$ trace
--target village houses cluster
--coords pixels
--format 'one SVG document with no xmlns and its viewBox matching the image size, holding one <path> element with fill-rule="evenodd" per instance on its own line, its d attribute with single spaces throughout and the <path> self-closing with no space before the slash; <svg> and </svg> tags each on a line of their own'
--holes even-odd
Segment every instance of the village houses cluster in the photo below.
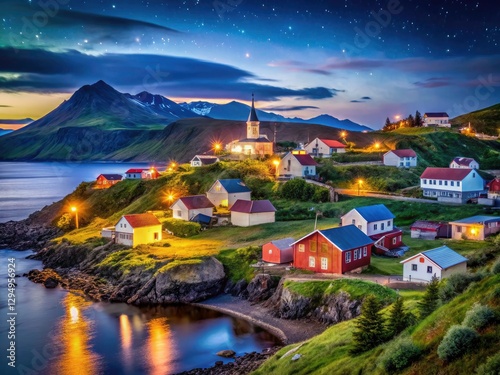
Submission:
<svg viewBox="0 0 500 375">
<path fill-rule="evenodd" d="M 313 231 L 299 239 L 287 238 L 273 240 L 262 246 L 262 261 L 275 264 L 290 264 L 297 268 L 320 273 L 334 273 L 359 272 L 369 266 L 372 254 L 396 257 L 403 255 L 408 248 L 402 241 L 403 231 L 394 224 L 395 216 L 384 204 L 354 208 L 341 217 L 341 224 L 337 227 Z M 174 219 L 196 222 L 205 227 L 227 223 L 244 227 L 275 222 L 276 209 L 269 200 L 251 200 L 251 190 L 239 179 L 219 179 L 207 190 L 205 195 L 184 196 L 174 200 L 170 207 Z M 478 172 L 479 165 L 473 158 L 457 157 L 450 162 L 449 168 L 427 167 L 420 177 L 420 184 L 424 197 L 436 198 L 440 202 L 464 203 L 474 200 L 481 200 L 480 204 L 493 205 L 500 203 L 500 179 L 496 178 L 487 184 Z M 411 237 L 426 240 L 442 238 L 481 240 L 500 231 L 500 216 L 475 216 L 449 222 L 418 220 L 410 227 Z M 457 272 L 465 272 L 467 259 L 445 245 L 435 249 L 424 251 L 403 261 L 403 280 L 423 282 L 428 281 L 434 276 L 442 278 Z M 346 152 L 346 145 L 340 141 L 321 138 L 315 138 L 305 146 L 286 153 L 276 166 L 276 177 L 286 179 L 315 177 L 317 164 L 314 158 L 330 158 L 333 154 Z M 157 242 L 162 240 L 162 224 L 152 213 L 123 215 L 114 227 L 103 229 L 102 235 L 128 246 Z M 252 105 L 247 124 L 247 138 L 233 141 L 226 146 L 226 150 L 232 153 L 248 155 L 273 154 L 273 142 L 259 132 L 259 123 L 252 96 Z M 123 174 L 100 174 L 96 182 L 96 188 L 109 188 L 123 179 L 156 179 L 160 175 L 155 167 L 141 169 L 129 169 Z M 386 152 L 382 158 L 383 165 L 403 168 L 413 168 L 418 165 L 417 154 L 412 149 L 397 149 Z M 425 113 L 424 126 L 449 127 L 448 115 L 444 113 Z M 219 157 L 215 155 L 195 155 L 189 165 L 196 167 L 218 163 Z M 217 208 L 227 210 L 229 214 L 213 214 Z"/>
</svg>

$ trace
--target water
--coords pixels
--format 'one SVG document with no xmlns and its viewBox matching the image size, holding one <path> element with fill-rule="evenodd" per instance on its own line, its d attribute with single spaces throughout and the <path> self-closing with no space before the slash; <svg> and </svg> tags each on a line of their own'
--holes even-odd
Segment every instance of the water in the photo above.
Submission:
<svg viewBox="0 0 500 375">
<path fill-rule="evenodd" d="M 10 346 L 8 319 L 12 317 L 9 313 L 7 281 L 9 259 L 14 259 L 18 276 L 34 268 L 42 269 L 41 262 L 24 258 L 31 253 L 0 249 L 0 374 L 81 375 L 90 374 L 170 374 L 198 367 L 210 367 L 218 360 L 229 361 L 215 355 L 219 350 L 232 349 L 239 355 L 273 346 L 279 341 L 267 332 L 243 320 L 233 318 L 211 310 L 187 306 L 162 306 L 147 308 L 139 308 L 124 304 L 92 303 L 82 296 L 59 288 L 48 289 L 23 277 L 16 278 L 15 301 L 15 368 L 9 367 L 6 354 Z M 0 163 L 0 209 L 1 221 L 22 219 L 43 206 L 58 200 L 73 190 L 83 180 L 93 180 L 101 173 L 121 173 L 129 168 L 146 166 L 141 164 L 90 163 L 86 164 L 34 163 Z"/>
<path fill-rule="evenodd" d="M 148 163 L 81 163 L 59 162 L 0 162 L 0 222 L 5 222 L 11 220 L 21 220 L 26 218 L 33 212 L 61 199 L 72 191 L 83 181 L 94 181 L 100 173 L 114 173 L 123 174 L 128 168 L 148 168 Z"/>
</svg>

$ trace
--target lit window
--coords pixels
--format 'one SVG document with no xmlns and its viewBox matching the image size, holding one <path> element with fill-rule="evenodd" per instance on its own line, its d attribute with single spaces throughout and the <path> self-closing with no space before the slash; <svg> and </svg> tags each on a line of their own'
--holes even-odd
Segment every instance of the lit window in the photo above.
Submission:
<svg viewBox="0 0 500 375">
<path fill-rule="evenodd" d="M 310 242 L 310 251 L 312 252 L 316 252 L 317 248 L 316 243 L 317 242 L 313 240 L 311 241 Z"/>
<path fill-rule="evenodd" d="M 328 252 L 328 244 L 326 243 L 321 243 L 321 252 L 326 253 Z"/>
<path fill-rule="evenodd" d="M 304 252 L 305 250 L 305 245 L 303 244 L 299 244 L 298 247 L 298 251 L 300 252 Z"/>
<path fill-rule="evenodd" d="M 269 249 L 268 253 L 271 254 L 272 254 L 272 249 Z"/>
</svg>

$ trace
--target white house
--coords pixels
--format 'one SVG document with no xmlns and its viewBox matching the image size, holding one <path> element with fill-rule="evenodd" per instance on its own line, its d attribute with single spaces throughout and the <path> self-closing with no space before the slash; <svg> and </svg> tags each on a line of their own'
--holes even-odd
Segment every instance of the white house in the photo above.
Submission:
<svg viewBox="0 0 500 375">
<path fill-rule="evenodd" d="M 251 201 L 251 190 L 239 179 L 222 179 L 216 181 L 207 192 L 207 197 L 214 205 L 216 207 L 222 206 L 223 207 L 230 207 L 238 200 L 244 200 Z"/>
<path fill-rule="evenodd" d="M 436 113 L 424 113 L 423 120 L 423 126 L 426 127 L 432 126 L 443 127 L 451 127 L 451 124 L 449 122 L 449 117 L 447 113 L 443 112 L 438 112 Z"/>
<path fill-rule="evenodd" d="M 406 167 L 417 167 L 417 154 L 411 149 L 400 149 L 398 150 L 391 150 L 387 152 L 383 155 L 383 164 L 387 166 Z"/>
<path fill-rule="evenodd" d="M 467 268 L 467 259 L 446 246 L 445 246 L 422 252 L 400 262 L 403 264 L 403 277 L 404 281 L 429 282 L 435 275 L 438 279 L 442 279 L 448 277 L 453 274 L 466 272 Z"/>
<path fill-rule="evenodd" d="M 197 214 L 202 214 L 211 217 L 213 213 L 214 204 L 204 195 L 197 195 L 195 196 L 190 196 L 182 197 L 176 200 L 170 207 L 172 211 L 172 217 L 178 219 L 189 221 L 193 219 Z"/>
<path fill-rule="evenodd" d="M 346 153 L 346 145 L 338 141 L 334 140 L 316 138 L 305 146 L 305 150 L 310 154 L 316 157 L 321 157 L 326 158 L 331 157 L 335 153 Z"/>
<path fill-rule="evenodd" d="M 299 153 L 299 151 L 292 151 L 285 155 L 280 162 L 278 169 L 280 175 L 285 175 L 293 177 L 301 177 L 312 176 L 316 175 L 316 166 L 318 165 L 315 161 L 310 155 L 303 153 Z"/>
<path fill-rule="evenodd" d="M 379 204 L 370 206 L 358 207 L 353 209 L 341 217 L 342 227 L 351 224 L 356 226 L 364 233 L 375 241 L 375 253 L 383 254 L 389 251 L 403 246 L 402 239 L 402 232 L 399 228 L 395 227 L 393 221 L 395 217 L 389 209 L 384 204 Z"/>
<path fill-rule="evenodd" d="M 455 157 L 448 167 L 452 168 L 473 169 L 479 169 L 479 165 L 473 158 L 459 157 Z"/>
<path fill-rule="evenodd" d="M 275 222 L 275 213 L 276 209 L 269 200 L 257 200 L 253 201 L 245 200 L 237 200 L 230 209 L 231 213 L 231 223 L 236 226 L 240 226 L 244 227 Z"/>
<path fill-rule="evenodd" d="M 147 213 L 142 214 L 138 214 L 124 215 L 115 226 L 115 241 L 117 243 L 133 247 L 143 244 L 151 243 L 159 241 L 162 239 L 162 226 L 158 219 L 153 214 Z"/>
<path fill-rule="evenodd" d="M 213 155 L 196 155 L 191 159 L 190 163 L 192 167 L 199 167 L 201 166 L 215 164 L 213 163 L 219 162 L 219 158 L 217 156 Z"/>
<path fill-rule="evenodd" d="M 481 194 L 485 192 L 485 182 L 475 169 L 448 168 L 440 168 L 428 167 L 423 173 L 420 178 L 420 184 L 424 197 L 434 197 L 443 202 L 458 203 L 466 203 L 469 199 L 476 198 Z"/>
</svg>

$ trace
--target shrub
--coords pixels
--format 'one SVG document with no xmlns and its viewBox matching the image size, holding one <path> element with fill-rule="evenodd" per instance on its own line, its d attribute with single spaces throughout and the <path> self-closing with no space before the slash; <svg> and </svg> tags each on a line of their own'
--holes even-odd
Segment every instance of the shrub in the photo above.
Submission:
<svg viewBox="0 0 500 375">
<path fill-rule="evenodd" d="M 477 332 L 471 328 L 457 325 L 453 325 L 448 331 L 438 347 L 437 351 L 439 358 L 449 361 L 459 357 L 473 347 L 474 343 L 478 336 Z"/>
<path fill-rule="evenodd" d="M 495 319 L 495 313 L 490 307 L 476 303 L 471 309 L 467 311 L 463 323 L 464 326 L 472 328 L 476 330 L 479 330 L 486 327 L 487 325 Z"/>
<path fill-rule="evenodd" d="M 381 357 L 381 361 L 383 366 L 387 372 L 392 373 L 400 372 L 403 369 L 407 367 L 420 356 L 421 352 L 420 348 L 414 344 L 410 337 L 403 338 L 393 341 L 386 349 Z"/>
<path fill-rule="evenodd" d="M 423 297 L 419 303 L 418 302 L 419 314 L 420 318 L 424 318 L 431 314 L 438 306 L 439 302 L 439 280 L 434 275 L 431 280 L 427 286 L 426 291 Z"/>
<path fill-rule="evenodd" d="M 64 231 L 69 230 L 72 221 L 72 217 L 70 214 L 66 213 L 61 216 L 56 225 L 59 228 Z"/>
<path fill-rule="evenodd" d="M 444 301 L 448 301 L 452 299 L 459 294 L 463 293 L 472 282 L 478 281 L 482 279 L 483 275 L 479 273 L 474 274 L 470 273 L 456 273 L 447 278 L 444 284 L 440 290 L 440 298 Z"/>
<path fill-rule="evenodd" d="M 500 374 L 500 353 L 498 353 L 493 356 L 488 358 L 486 362 L 477 368 L 476 373 L 479 375 L 496 375 Z"/>
<path fill-rule="evenodd" d="M 353 333 L 354 345 L 351 351 L 353 354 L 363 352 L 375 347 L 382 343 L 386 337 L 386 333 L 384 327 L 385 320 L 383 315 L 379 312 L 380 308 L 380 305 L 375 296 L 370 293 L 365 299 L 362 306 L 362 313 L 355 323 L 356 328 Z"/>
<path fill-rule="evenodd" d="M 188 237 L 196 235 L 200 232 L 201 228 L 200 224 L 192 222 L 188 222 L 180 219 L 168 218 L 163 223 L 163 228 L 171 232 L 178 237 Z"/>
<path fill-rule="evenodd" d="M 493 265 L 492 269 L 492 273 L 495 274 L 500 274 L 500 260 L 499 260 Z"/>
</svg>

